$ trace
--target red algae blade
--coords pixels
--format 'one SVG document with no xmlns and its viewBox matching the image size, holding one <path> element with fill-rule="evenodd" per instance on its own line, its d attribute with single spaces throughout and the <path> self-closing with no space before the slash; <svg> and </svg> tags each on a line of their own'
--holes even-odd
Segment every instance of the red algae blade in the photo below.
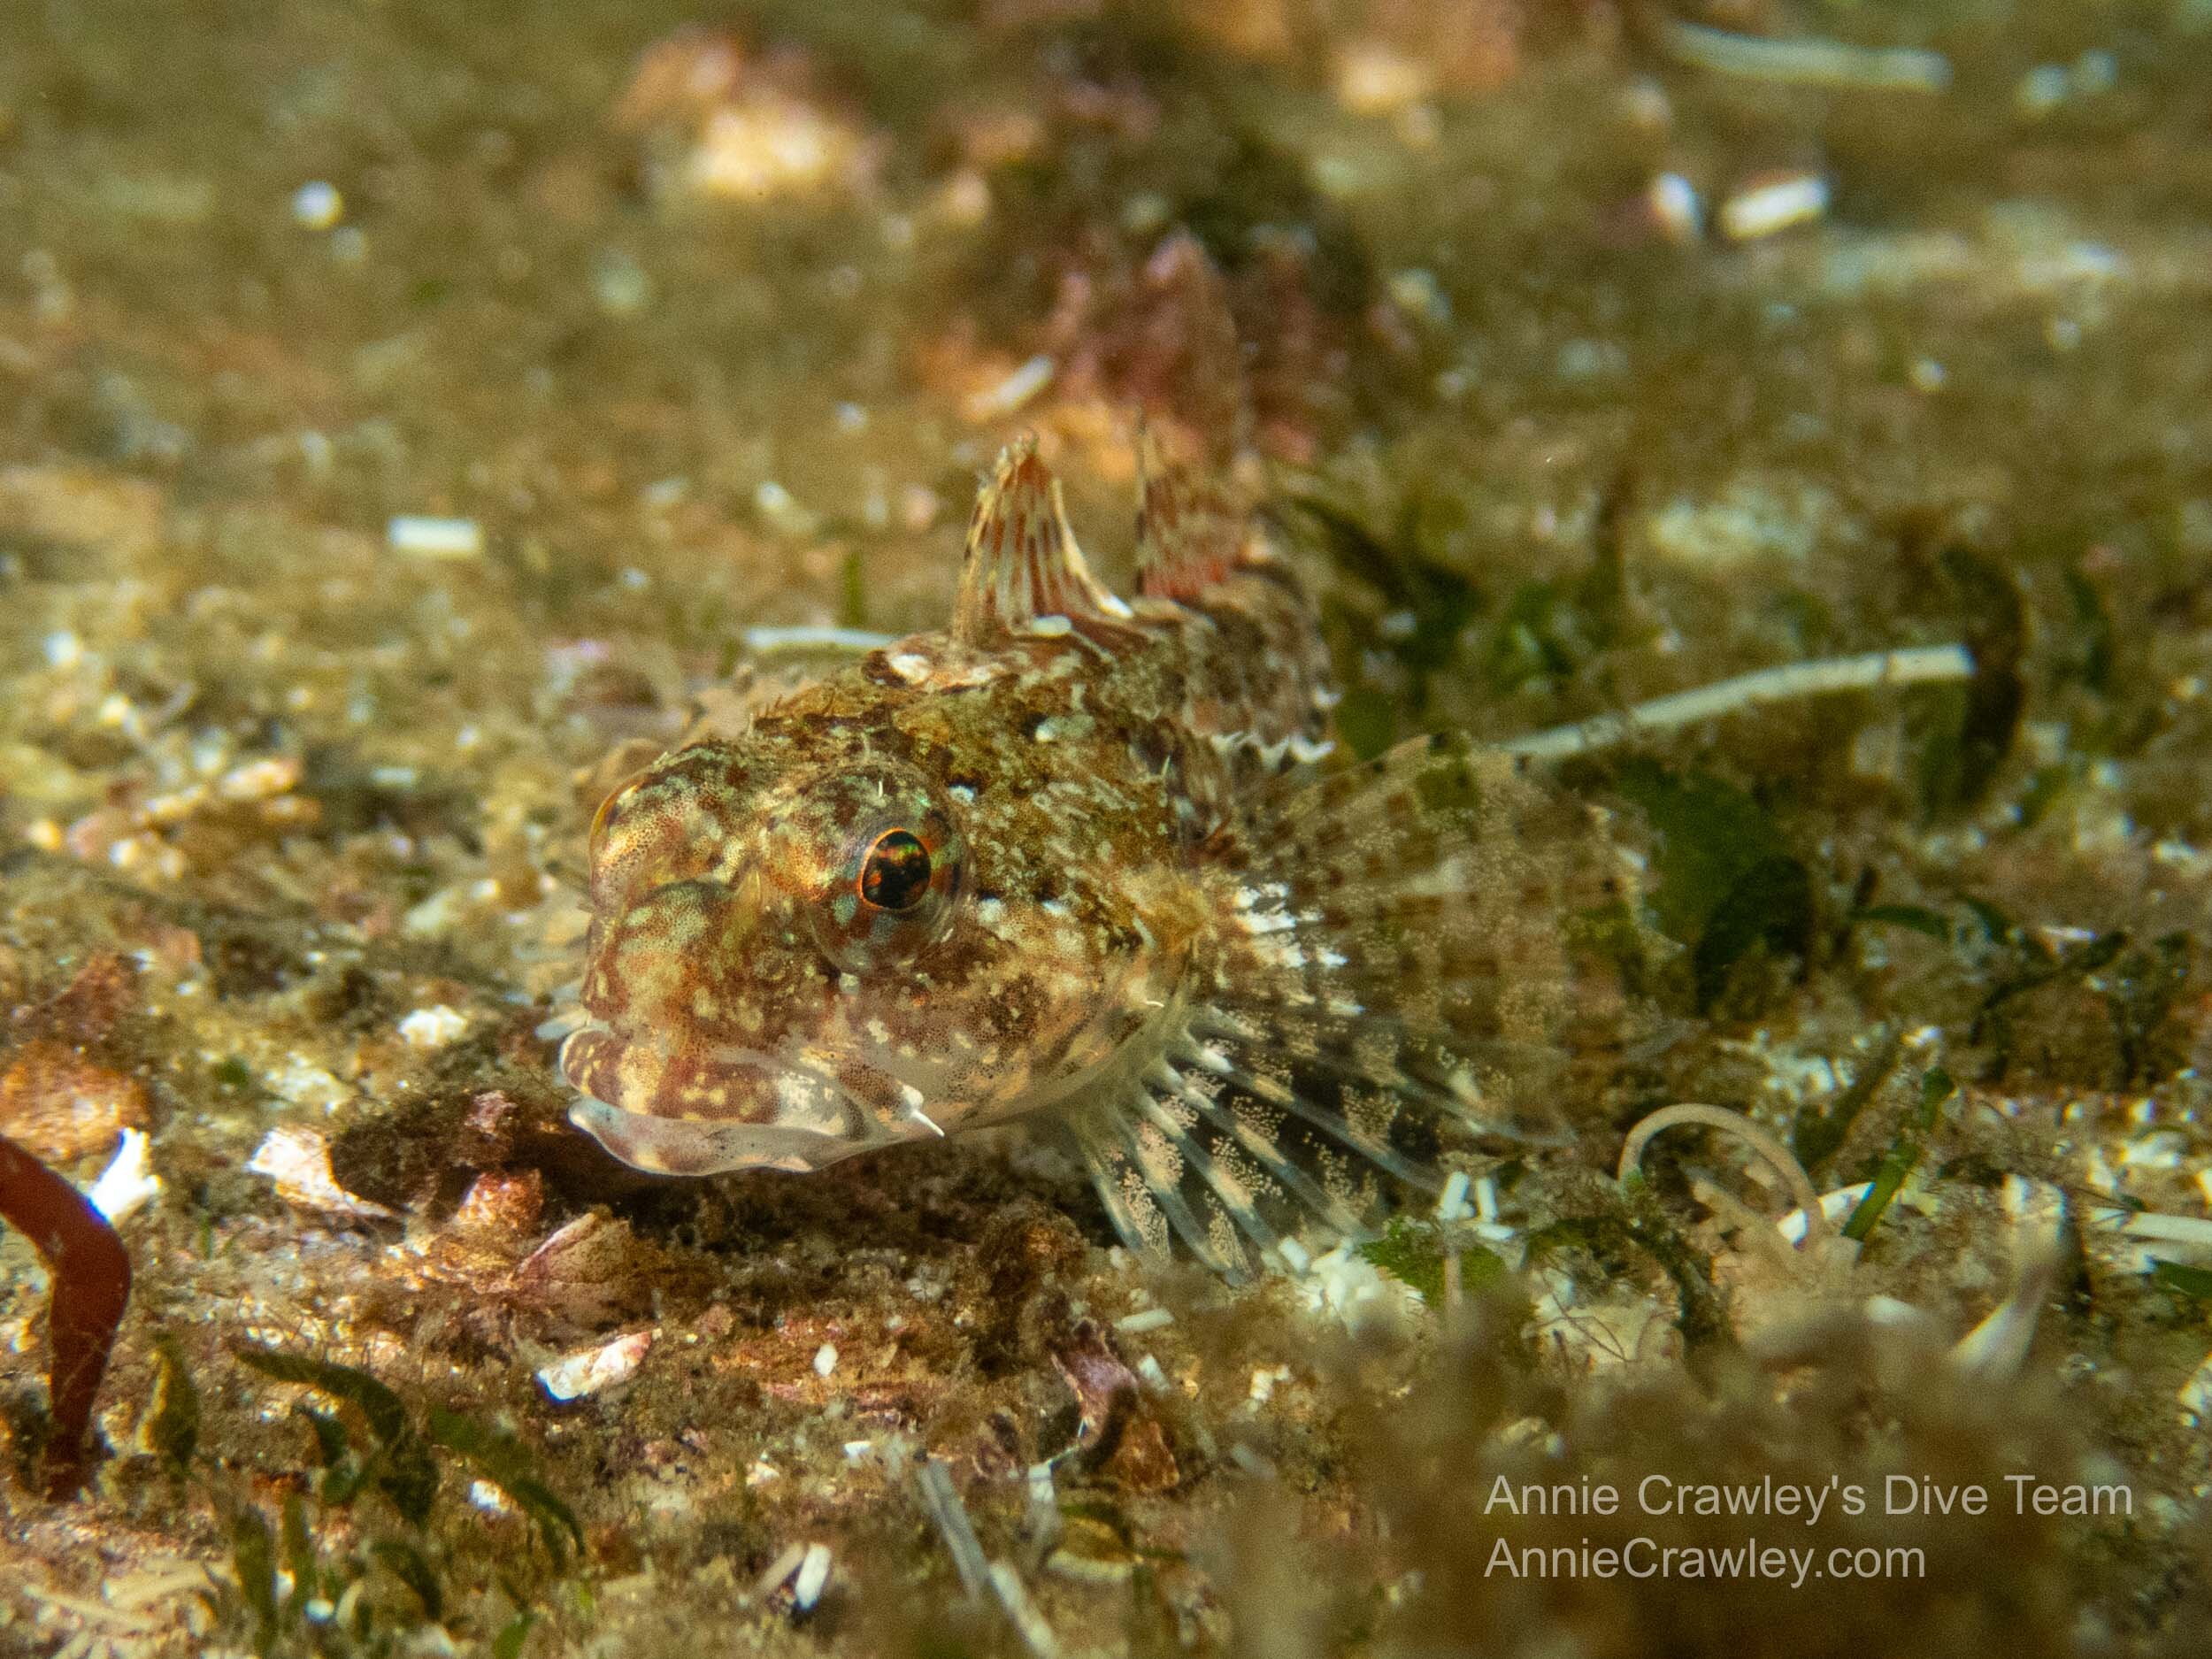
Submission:
<svg viewBox="0 0 2212 1659">
<path fill-rule="evenodd" d="M 47 1496 L 57 1500 L 73 1496 L 82 1485 L 87 1460 L 86 1440 L 94 1404 L 128 1295 L 131 1276 L 130 1261 L 119 1238 L 104 1217 L 65 1179 L 18 1146 L 0 1137 L 0 1215 L 28 1237 L 52 1273 L 49 1375 L 52 1433 L 45 1455 Z"/>
</svg>

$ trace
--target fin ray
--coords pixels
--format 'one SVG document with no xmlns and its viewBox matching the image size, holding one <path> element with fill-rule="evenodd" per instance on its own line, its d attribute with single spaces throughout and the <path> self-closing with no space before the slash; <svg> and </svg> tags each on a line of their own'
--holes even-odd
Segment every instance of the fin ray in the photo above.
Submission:
<svg viewBox="0 0 2212 1659">
<path fill-rule="evenodd" d="M 1206 1187 L 1211 1202 L 1263 1252 L 1274 1247 L 1279 1236 L 1240 1189 L 1240 1183 L 1217 1162 L 1213 1153 L 1202 1144 L 1192 1129 L 1183 1125 L 1148 1085 L 1133 1091 L 1133 1098 L 1144 1118 L 1175 1145 L 1189 1171 Z"/>
<path fill-rule="evenodd" d="M 1162 1124 L 1146 1110 L 1151 1099 L 1133 1083 L 1126 1093 L 1102 1103 L 1078 1129 L 1078 1142 L 1118 1230 L 1133 1251 L 1157 1260 L 1168 1256 L 1170 1234 L 1210 1270 L 1233 1281 L 1248 1277 L 1249 1264 L 1235 1231 L 1232 1212 L 1221 1206 L 1210 1159 L 1190 1157 L 1193 1147 L 1179 1127 Z M 1210 1228 L 1201 1222 L 1184 1190 L 1189 1183 L 1201 1202 L 1216 1210 L 1225 1225 Z"/>
<path fill-rule="evenodd" d="M 1151 1205 L 1148 1195 L 1144 1196 L 1145 1210 L 1141 1214 L 1133 1201 L 1132 1178 L 1136 1174 L 1124 1150 L 1103 1133 L 1102 1125 L 1084 1119 L 1074 1125 L 1076 1143 L 1104 1209 L 1123 1244 L 1132 1254 L 1143 1258 L 1162 1259 L 1169 1253 L 1168 1230 L 1164 1217 Z M 1136 1190 L 1141 1192 L 1141 1179 Z"/>
<path fill-rule="evenodd" d="M 1444 1177 L 1360 1127 L 1348 1111 L 1318 1097 L 1312 1078 L 1294 1076 L 1281 1080 L 1253 1070 L 1210 1045 L 1193 1044 L 1180 1056 L 1219 1073 L 1232 1084 L 1310 1124 L 1360 1157 L 1411 1187 L 1432 1191 L 1440 1188 Z"/>
<path fill-rule="evenodd" d="M 1163 1062 L 1162 1067 L 1179 1098 L 1229 1139 L 1293 1200 L 1341 1233 L 1353 1233 L 1361 1230 L 1359 1218 L 1341 1197 L 1330 1193 L 1282 1148 L 1280 1133 L 1263 1134 L 1239 1118 L 1233 1107 L 1202 1091 L 1194 1082 Z"/>
<path fill-rule="evenodd" d="M 1069 526 L 1060 487 L 1037 455 L 1034 438 L 1024 437 L 1001 452 L 991 480 L 980 490 L 967 538 L 951 630 L 963 643 L 987 646 L 1048 616 L 1118 621 L 1130 618 L 1130 609 L 1093 576 Z"/>
<path fill-rule="evenodd" d="M 1146 1078 L 1153 1126 L 1180 1128 L 1178 1164 L 1151 1173 L 1206 1188 L 1248 1235 L 1239 1205 L 1271 1233 L 1299 1213 L 1356 1233 L 1384 1187 L 1439 1192 L 1451 1152 L 1481 1134 L 1559 1143 L 1579 1044 L 1631 1010 L 1616 964 L 1577 930 L 1577 918 L 1632 900 L 1637 867 L 1601 815 L 1502 755 L 1462 739 L 1418 739 L 1362 766 L 1261 795 L 1221 835 L 1215 918 L 1198 949 L 1185 1022 Z"/>
<path fill-rule="evenodd" d="M 1170 461 L 1155 433 L 1148 429 L 1139 436 L 1140 506 L 1137 525 L 1137 581 L 1140 593 L 1183 602 L 1197 599 L 1243 565 L 1266 562 L 1249 535 L 1249 515 L 1223 487 Z"/>
</svg>

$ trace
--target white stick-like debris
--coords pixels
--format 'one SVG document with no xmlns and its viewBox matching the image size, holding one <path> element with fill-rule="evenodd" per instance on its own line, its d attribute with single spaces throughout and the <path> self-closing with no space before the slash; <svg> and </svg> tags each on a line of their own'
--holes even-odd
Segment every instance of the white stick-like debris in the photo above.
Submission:
<svg viewBox="0 0 2212 1659">
<path fill-rule="evenodd" d="M 896 636 L 857 629 L 818 626 L 763 626 L 748 627 L 740 636 L 747 652 L 763 656 L 786 650 L 841 650 L 863 654 L 892 643 Z"/>
<path fill-rule="evenodd" d="M 1141 1335 L 1174 1324 L 1174 1315 L 1171 1310 L 1151 1306 L 1116 1319 L 1115 1329 L 1124 1335 Z"/>
<path fill-rule="evenodd" d="M 1029 358 L 996 384 L 966 399 L 963 412 L 969 420 L 980 423 L 1001 419 L 1018 411 L 1048 387 L 1056 373 L 1056 362 L 1051 356 L 1039 354 Z"/>
<path fill-rule="evenodd" d="M 1824 1193 L 1820 1196 L 1820 1208 L 1824 1217 L 1832 1225 L 1841 1225 L 1870 1188 L 1872 1182 L 1863 1182 Z M 1809 1225 L 1807 1212 L 1800 1208 L 1777 1218 L 1774 1225 L 1786 1242 L 1795 1246 L 1805 1239 Z"/>
<path fill-rule="evenodd" d="M 2208 1355 L 2177 1392 L 2176 1397 L 2182 1408 L 2185 1421 L 2193 1425 L 2212 1417 L 2212 1353 Z"/>
<path fill-rule="evenodd" d="M 1855 89 L 1941 93 L 1951 84 L 1952 66 L 1944 55 L 1925 50 L 1867 48 L 1817 37 L 1778 39 L 1740 35 L 1669 18 L 1660 23 L 1663 49 L 1678 61 L 1709 71 L 1774 83 Z"/>
<path fill-rule="evenodd" d="M 2154 1211 L 2131 1211 L 2114 1206 L 2095 1208 L 2089 1225 L 2096 1230 L 2116 1232 L 2139 1239 L 2212 1251 L 2212 1218 L 2174 1215 Z"/>
<path fill-rule="evenodd" d="M 1615 747 L 1636 735 L 1674 729 L 1762 705 L 1839 693 L 1970 680 L 1975 671 L 1972 657 L 1962 646 L 1954 644 L 1818 660 L 1760 671 L 1635 705 L 1621 713 L 1603 715 L 1505 741 L 1498 746 L 1503 753 L 1539 759 L 1560 759 Z"/>
<path fill-rule="evenodd" d="M 1951 1363 L 1962 1371 L 1995 1379 L 2016 1375 L 2027 1358 L 2038 1323 L 2059 1270 L 2070 1209 L 2065 1193 L 2055 1185 L 2008 1176 L 2004 1184 L 2006 1209 L 2014 1217 L 2016 1232 L 2015 1281 L 2009 1294 L 1980 1324 L 1956 1342 L 1951 1351 Z"/>
<path fill-rule="evenodd" d="M 1765 176 L 1747 184 L 1721 201 L 1716 219 L 1724 236 L 1733 242 L 1755 241 L 1823 218 L 1828 210 L 1831 191 L 1827 180 L 1818 173 L 1802 170 Z"/>
<path fill-rule="evenodd" d="M 802 1542 L 794 1542 L 779 1554 L 755 1582 L 752 1592 L 755 1600 L 765 1598 L 785 1584 L 798 1571 L 808 1555 L 809 1547 Z"/>
<path fill-rule="evenodd" d="M 484 541 L 481 526 L 472 518 L 420 515 L 397 515 L 388 520 L 387 541 L 392 552 L 428 560 L 462 560 L 476 558 L 483 552 Z"/>
<path fill-rule="evenodd" d="M 980 1595 L 989 1579 L 988 1565 L 946 1464 L 934 1458 L 925 1457 L 918 1466 L 917 1481 L 926 1507 L 949 1552 L 968 1596 Z"/>
<path fill-rule="evenodd" d="M 1038 1659 L 1059 1659 L 1061 1649 L 1055 1633 L 1029 1597 L 1025 1587 L 1013 1566 L 1004 1562 L 994 1562 L 988 1567 L 989 1582 L 1026 1647 Z"/>
<path fill-rule="evenodd" d="M 800 1613 L 810 1611 L 818 1603 L 827 1583 L 832 1564 L 832 1553 L 827 1546 L 817 1543 L 808 1546 L 792 1582 L 794 1609 Z"/>
<path fill-rule="evenodd" d="M 1468 1219 L 1476 1213 L 1467 1203 L 1472 1182 L 1465 1171 L 1454 1171 L 1448 1179 L 1434 1208 L 1435 1218 L 1442 1224 Z"/>
<path fill-rule="evenodd" d="M 1624 1185 L 1640 1169 L 1644 1151 L 1653 1138 L 1669 1129 L 1686 1125 L 1717 1130 L 1732 1136 L 1754 1150 L 1781 1178 L 1796 1202 L 1797 1213 L 1806 1217 L 1808 1228 L 1825 1233 L 1826 1217 L 1819 1196 L 1796 1157 L 1774 1137 L 1741 1113 L 1699 1102 L 1682 1102 L 1661 1109 L 1639 1120 L 1627 1135 L 1618 1161 L 1617 1179 Z"/>
<path fill-rule="evenodd" d="M 2007 1297 L 1983 1320 L 1952 1347 L 1951 1363 L 1962 1371 L 1993 1379 L 2008 1378 L 2018 1372 L 2029 1351 L 2040 1307 L 2040 1294 L 2048 1289 L 2049 1275 L 2042 1275 L 2027 1281 L 2027 1288 Z"/>
</svg>

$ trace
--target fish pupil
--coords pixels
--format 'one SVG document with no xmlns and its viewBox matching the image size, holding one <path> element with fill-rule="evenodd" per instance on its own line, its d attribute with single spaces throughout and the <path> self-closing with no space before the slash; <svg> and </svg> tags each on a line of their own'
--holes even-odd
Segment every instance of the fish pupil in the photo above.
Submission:
<svg viewBox="0 0 2212 1659">
<path fill-rule="evenodd" d="M 861 895 L 872 907 L 895 911 L 910 909 L 927 891 L 932 879 L 932 860 L 928 849 L 920 839 L 907 830 L 893 830 L 880 836 L 873 845 L 864 865 L 860 884 Z"/>
</svg>

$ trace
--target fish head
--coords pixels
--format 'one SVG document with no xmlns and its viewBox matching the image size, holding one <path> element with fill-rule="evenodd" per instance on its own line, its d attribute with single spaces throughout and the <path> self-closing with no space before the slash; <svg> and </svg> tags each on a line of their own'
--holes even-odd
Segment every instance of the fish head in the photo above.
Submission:
<svg viewBox="0 0 2212 1659">
<path fill-rule="evenodd" d="M 591 835 L 591 923 L 579 1024 L 564 1041 L 560 1069 L 580 1094 L 571 1119 L 632 1166 L 683 1175 L 757 1166 L 810 1171 L 868 1149 L 1012 1118 L 1078 1087 L 1122 1053 L 1127 1037 L 1163 1006 L 1174 974 L 1113 865 L 1113 853 L 1045 870 L 1025 847 L 1021 815 L 1035 807 L 1018 789 L 995 790 L 988 804 L 921 764 L 880 754 L 830 725 L 795 739 L 703 742 L 672 753 L 613 793 L 598 812 Z"/>
</svg>

